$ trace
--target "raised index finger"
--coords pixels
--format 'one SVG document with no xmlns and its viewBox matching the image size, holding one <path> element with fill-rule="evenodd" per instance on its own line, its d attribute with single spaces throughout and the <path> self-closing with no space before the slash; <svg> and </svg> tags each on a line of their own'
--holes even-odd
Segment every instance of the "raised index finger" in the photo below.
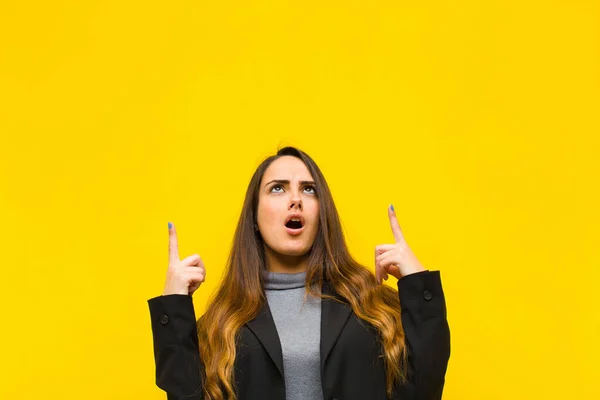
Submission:
<svg viewBox="0 0 600 400">
<path fill-rule="evenodd" d="M 388 214 L 390 222 L 390 224 L 396 243 L 398 243 L 404 240 L 403 234 L 397 220 L 395 211 L 392 204 L 388 208 Z"/>
<path fill-rule="evenodd" d="M 178 247 L 178 243 L 176 230 L 174 225 L 170 221 L 168 225 L 169 227 L 169 262 L 171 263 L 180 262 Z"/>
</svg>

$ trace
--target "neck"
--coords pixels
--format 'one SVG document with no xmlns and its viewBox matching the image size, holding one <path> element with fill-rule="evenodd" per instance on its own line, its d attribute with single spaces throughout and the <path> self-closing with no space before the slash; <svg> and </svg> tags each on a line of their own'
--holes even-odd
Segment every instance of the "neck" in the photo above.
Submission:
<svg viewBox="0 0 600 400">
<path fill-rule="evenodd" d="M 276 253 L 266 246 L 265 252 L 267 267 L 268 271 L 279 273 L 297 273 L 307 271 L 308 267 L 308 253 L 300 256 L 290 256 Z"/>
</svg>

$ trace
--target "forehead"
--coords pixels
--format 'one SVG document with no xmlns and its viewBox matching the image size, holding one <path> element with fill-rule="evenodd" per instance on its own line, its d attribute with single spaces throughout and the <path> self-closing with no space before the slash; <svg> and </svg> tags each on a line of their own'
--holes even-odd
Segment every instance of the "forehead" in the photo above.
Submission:
<svg viewBox="0 0 600 400">
<path fill-rule="evenodd" d="M 284 179 L 292 181 L 297 180 L 312 180 L 312 177 L 307 167 L 299 158 L 292 156 L 284 156 L 277 159 L 270 164 L 263 176 L 263 182 L 268 182 L 274 179 Z"/>
</svg>

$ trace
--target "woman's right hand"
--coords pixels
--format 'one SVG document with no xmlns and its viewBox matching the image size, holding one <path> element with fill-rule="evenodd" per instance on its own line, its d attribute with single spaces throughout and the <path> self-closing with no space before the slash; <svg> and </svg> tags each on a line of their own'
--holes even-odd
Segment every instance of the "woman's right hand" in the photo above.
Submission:
<svg viewBox="0 0 600 400">
<path fill-rule="evenodd" d="M 188 295 L 192 295 L 200 286 L 204 282 L 206 273 L 203 262 L 199 255 L 194 254 L 182 260 L 179 257 L 177 233 L 174 225 L 169 222 L 169 263 L 163 295 L 177 294 Z"/>
</svg>

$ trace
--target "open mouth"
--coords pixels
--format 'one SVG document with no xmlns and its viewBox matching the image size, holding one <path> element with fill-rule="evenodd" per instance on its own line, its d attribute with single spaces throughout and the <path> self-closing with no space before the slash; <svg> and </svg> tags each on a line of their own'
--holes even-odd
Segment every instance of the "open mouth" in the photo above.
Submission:
<svg viewBox="0 0 600 400">
<path fill-rule="evenodd" d="M 302 222 L 298 220 L 289 220 L 285 225 L 287 228 L 292 229 L 301 229 L 303 226 Z"/>
<path fill-rule="evenodd" d="M 292 215 L 287 218 L 287 220 L 285 223 L 286 230 L 288 234 L 293 235 L 299 235 L 304 229 L 305 222 L 303 217 L 299 215 Z"/>
</svg>

